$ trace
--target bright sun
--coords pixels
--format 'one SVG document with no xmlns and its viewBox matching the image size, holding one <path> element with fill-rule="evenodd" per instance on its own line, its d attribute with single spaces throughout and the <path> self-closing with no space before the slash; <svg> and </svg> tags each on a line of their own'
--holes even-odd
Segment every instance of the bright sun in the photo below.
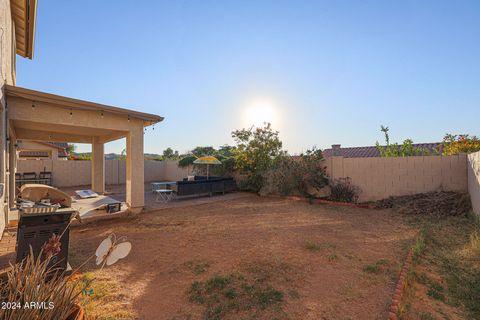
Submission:
<svg viewBox="0 0 480 320">
<path fill-rule="evenodd" d="M 276 124 L 278 120 L 278 115 L 275 107 L 272 102 L 264 100 L 257 100 L 252 103 L 245 109 L 244 118 L 247 126 L 254 126 L 258 127 L 262 126 L 266 123 Z"/>
</svg>

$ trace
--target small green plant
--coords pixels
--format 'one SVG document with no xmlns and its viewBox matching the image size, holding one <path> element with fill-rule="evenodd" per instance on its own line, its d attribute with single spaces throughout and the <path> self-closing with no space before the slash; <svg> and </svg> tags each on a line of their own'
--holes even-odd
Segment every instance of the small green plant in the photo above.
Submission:
<svg viewBox="0 0 480 320">
<path fill-rule="evenodd" d="M 412 249 L 413 251 L 413 255 L 412 259 L 415 264 L 417 264 L 418 263 L 422 253 L 425 248 L 425 238 L 424 234 L 425 232 L 426 231 L 422 230 L 419 235 L 415 241 L 414 245 Z"/>
<path fill-rule="evenodd" d="M 321 248 L 322 247 L 318 244 L 313 242 L 307 242 L 305 245 L 305 249 L 309 250 L 310 251 L 319 251 Z"/>
<path fill-rule="evenodd" d="M 370 273 L 377 274 L 381 272 L 381 269 L 379 265 L 375 264 L 367 264 L 369 265 L 365 265 L 362 270 L 367 273 Z"/>
<path fill-rule="evenodd" d="M 193 282 L 188 292 L 189 300 L 205 306 L 205 319 L 210 320 L 222 319 L 232 312 L 254 313 L 280 304 L 284 301 L 284 296 L 283 292 L 275 288 L 267 282 L 256 279 L 252 279 L 246 276 L 239 274 L 233 274 L 228 276 L 217 275 L 203 282 L 197 281 Z"/>
<path fill-rule="evenodd" d="M 329 254 L 327 257 L 328 261 L 332 262 L 338 260 L 338 258 L 337 254 L 331 253 L 333 254 Z"/>
<path fill-rule="evenodd" d="M 388 265 L 389 263 L 389 261 L 385 259 L 379 259 L 379 260 L 372 264 L 368 264 L 363 267 L 362 270 L 367 273 L 378 274 L 379 274 L 384 271 L 384 267 Z"/>
<path fill-rule="evenodd" d="M 205 261 L 188 261 L 185 265 L 191 270 L 193 274 L 198 275 L 199 275 L 207 271 L 210 266 L 210 263 Z"/>
<path fill-rule="evenodd" d="M 414 146 L 412 139 L 405 139 L 401 145 L 397 143 L 392 144 L 390 143 L 389 130 L 388 126 L 381 125 L 381 130 L 385 137 L 385 146 L 381 146 L 377 140 L 376 147 L 379 152 L 381 157 L 396 157 L 417 156 L 437 154 L 439 153 L 438 149 L 436 150 L 430 150 L 426 148 L 418 147 Z"/>
</svg>

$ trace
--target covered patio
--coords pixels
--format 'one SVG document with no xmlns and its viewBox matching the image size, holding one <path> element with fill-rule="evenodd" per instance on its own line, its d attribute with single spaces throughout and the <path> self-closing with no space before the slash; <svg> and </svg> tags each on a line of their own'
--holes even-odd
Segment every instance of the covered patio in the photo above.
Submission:
<svg viewBox="0 0 480 320">
<path fill-rule="evenodd" d="M 15 177 L 17 158 L 17 140 L 29 140 L 51 142 L 87 143 L 92 145 L 91 189 L 100 194 L 105 192 L 105 163 L 104 144 L 118 139 L 126 138 L 126 192 L 125 201 L 130 211 L 137 212 L 141 211 L 145 205 L 144 190 L 144 128 L 164 120 L 159 116 L 65 97 L 13 86 L 7 85 L 5 89 L 8 112 L 7 118 L 9 175 L 7 188 L 8 204 L 10 209 L 15 208 Z"/>
</svg>

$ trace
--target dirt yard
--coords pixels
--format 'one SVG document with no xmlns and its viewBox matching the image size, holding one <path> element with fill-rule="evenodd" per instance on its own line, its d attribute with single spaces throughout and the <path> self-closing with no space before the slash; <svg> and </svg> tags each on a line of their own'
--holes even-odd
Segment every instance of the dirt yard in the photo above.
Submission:
<svg viewBox="0 0 480 320">
<path fill-rule="evenodd" d="M 71 232 L 71 261 L 74 266 L 94 253 L 100 241 L 112 232 L 119 236 L 126 236 L 133 246 L 131 254 L 113 266 L 100 271 L 91 262 L 83 269 L 89 277 L 97 277 L 93 284 L 93 293 L 86 299 L 87 312 L 99 319 L 336 319 L 385 319 L 401 264 L 418 229 L 405 223 L 403 217 L 390 210 L 374 210 L 327 206 L 270 198 L 261 198 L 253 195 L 246 198 L 187 207 L 153 211 L 131 218 L 76 227 Z"/>
</svg>

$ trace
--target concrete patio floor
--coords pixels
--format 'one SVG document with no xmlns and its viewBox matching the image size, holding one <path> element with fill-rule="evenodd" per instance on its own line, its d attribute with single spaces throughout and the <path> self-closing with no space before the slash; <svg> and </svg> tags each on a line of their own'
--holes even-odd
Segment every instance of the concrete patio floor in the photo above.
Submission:
<svg viewBox="0 0 480 320">
<path fill-rule="evenodd" d="M 145 211 L 149 211 L 153 210 L 191 206 L 215 202 L 242 198 L 248 195 L 249 193 L 240 192 L 228 193 L 223 195 L 221 194 L 215 194 L 211 196 L 203 196 L 183 198 L 177 198 L 168 202 L 156 202 L 156 195 L 151 192 L 151 183 L 145 183 Z M 126 190 L 125 185 L 107 185 L 105 195 L 124 203 L 126 198 Z M 77 186 L 75 187 L 61 188 L 61 190 L 75 197 L 75 190 L 90 189 L 90 186 Z"/>
</svg>

